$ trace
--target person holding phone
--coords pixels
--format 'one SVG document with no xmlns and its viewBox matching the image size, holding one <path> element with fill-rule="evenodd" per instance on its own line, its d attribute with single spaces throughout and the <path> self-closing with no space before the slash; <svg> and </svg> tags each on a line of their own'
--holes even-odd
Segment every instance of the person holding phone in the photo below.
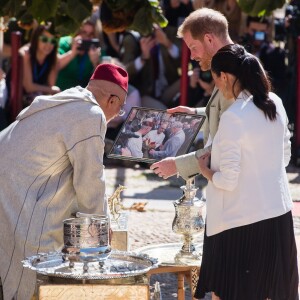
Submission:
<svg viewBox="0 0 300 300">
<path fill-rule="evenodd" d="M 97 26 L 98 25 L 89 20 L 85 20 L 82 24 L 80 28 L 73 38 L 69 36 L 62 37 L 59 42 L 58 53 L 59 51 L 59 71 L 56 84 L 63 90 L 79 85 L 83 87 L 86 86 L 93 71 L 100 61 L 100 57 L 101 51 L 99 39 L 97 39 Z"/>
<path fill-rule="evenodd" d="M 210 70 L 204 71 L 203 71 L 198 67 L 200 66 L 195 66 L 192 71 L 189 77 L 188 97 L 189 103 L 188 101 L 189 106 L 196 107 L 205 107 L 207 104 L 211 96 L 214 89 L 214 83 Z"/>
<path fill-rule="evenodd" d="M 285 103 L 286 95 L 286 73 L 287 67 L 285 62 L 286 58 L 286 51 L 282 48 L 274 44 L 271 39 L 271 33 L 272 29 L 270 20 L 268 18 L 254 17 L 248 16 L 246 22 L 246 34 L 240 42 L 246 47 L 246 49 L 250 52 L 259 58 L 270 77 L 274 90 L 283 100 Z"/>
</svg>

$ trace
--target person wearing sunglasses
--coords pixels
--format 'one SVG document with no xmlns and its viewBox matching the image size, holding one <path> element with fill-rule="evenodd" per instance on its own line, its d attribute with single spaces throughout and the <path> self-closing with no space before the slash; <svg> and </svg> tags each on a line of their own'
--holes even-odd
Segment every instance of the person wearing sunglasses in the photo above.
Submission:
<svg viewBox="0 0 300 300">
<path fill-rule="evenodd" d="M 29 105 L 37 95 L 46 94 L 55 94 L 61 90 L 55 85 L 57 74 L 57 46 L 58 40 L 53 33 L 52 26 L 51 24 L 44 25 L 42 24 L 37 27 L 33 32 L 29 46 L 22 47 L 19 52 L 22 58 L 23 64 L 23 88 L 24 92 L 23 99 L 23 106 Z"/>
<path fill-rule="evenodd" d="M 53 95 L 44 95 L 36 97 L 30 106 L 20 112 L 16 121 L 0 133 L 0 153 L 1 157 L 0 166 L 0 254 L 0 277 L 3 285 L 4 299 L 15 299 L 29 300 L 34 292 L 36 280 L 35 273 L 22 267 L 22 260 L 27 256 L 34 255 L 39 252 L 60 251 L 63 246 L 63 237 L 62 230 L 63 220 L 69 218 L 78 211 L 91 214 L 108 215 L 107 198 L 105 194 L 105 177 L 103 161 L 107 123 L 116 116 L 124 113 L 123 109 L 128 90 L 128 73 L 122 68 L 112 64 L 100 64 L 94 71 L 86 88 L 78 86 Z"/>
<path fill-rule="evenodd" d="M 74 37 L 70 36 L 64 36 L 59 39 L 58 52 L 59 70 L 56 84 L 63 90 L 67 89 L 74 86 L 79 85 L 83 87 L 87 85 L 89 79 L 95 68 L 100 63 L 100 58 L 101 50 L 99 38 L 99 30 L 97 24 L 88 19 L 88 20 L 83 21 L 78 31 L 76 32 Z"/>
</svg>

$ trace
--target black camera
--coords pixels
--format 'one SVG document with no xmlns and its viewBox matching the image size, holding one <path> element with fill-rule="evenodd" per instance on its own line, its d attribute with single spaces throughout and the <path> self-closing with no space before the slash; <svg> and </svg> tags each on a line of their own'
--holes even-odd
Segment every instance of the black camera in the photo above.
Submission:
<svg viewBox="0 0 300 300">
<path fill-rule="evenodd" d="M 100 47 L 100 44 L 99 39 L 93 38 L 95 39 L 82 39 L 78 41 L 78 45 L 77 49 L 81 51 L 89 51 L 89 50 L 92 46 L 96 48 Z"/>
<path fill-rule="evenodd" d="M 200 70 L 199 73 L 199 78 L 203 81 L 207 83 L 211 83 L 213 79 L 212 76 L 211 72 L 210 70 L 204 71 Z"/>
</svg>

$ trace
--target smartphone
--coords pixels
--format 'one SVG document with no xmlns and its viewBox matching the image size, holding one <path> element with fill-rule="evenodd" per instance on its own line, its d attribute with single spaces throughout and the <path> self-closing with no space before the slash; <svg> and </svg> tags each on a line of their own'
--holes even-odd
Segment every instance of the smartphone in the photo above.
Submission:
<svg viewBox="0 0 300 300">
<path fill-rule="evenodd" d="M 258 41 L 264 41 L 266 37 L 266 33 L 261 31 L 256 31 L 254 35 L 254 39 Z"/>
<path fill-rule="evenodd" d="M 99 39 L 93 38 L 95 39 L 83 39 L 78 41 L 79 45 L 77 49 L 81 51 L 87 51 L 93 46 L 97 48 L 101 46 L 100 45 Z"/>
</svg>

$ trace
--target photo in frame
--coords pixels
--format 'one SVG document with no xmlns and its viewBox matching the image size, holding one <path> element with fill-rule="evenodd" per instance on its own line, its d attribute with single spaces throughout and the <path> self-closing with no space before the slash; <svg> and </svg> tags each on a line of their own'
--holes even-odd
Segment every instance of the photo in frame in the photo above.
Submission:
<svg viewBox="0 0 300 300">
<path fill-rule="evenodd" d="M 140 107 L 132 107 L 107 156 L 109 158 L 130 160 L 151 163 L 158 161 L 167 157 L 172 157 L 181 155 L 187 153 L 205 120 L 205 116 L 201 115 L 194 115 L 183 113 L 168 114 L 166 110 L 162 110 Z"/>
</svg>

